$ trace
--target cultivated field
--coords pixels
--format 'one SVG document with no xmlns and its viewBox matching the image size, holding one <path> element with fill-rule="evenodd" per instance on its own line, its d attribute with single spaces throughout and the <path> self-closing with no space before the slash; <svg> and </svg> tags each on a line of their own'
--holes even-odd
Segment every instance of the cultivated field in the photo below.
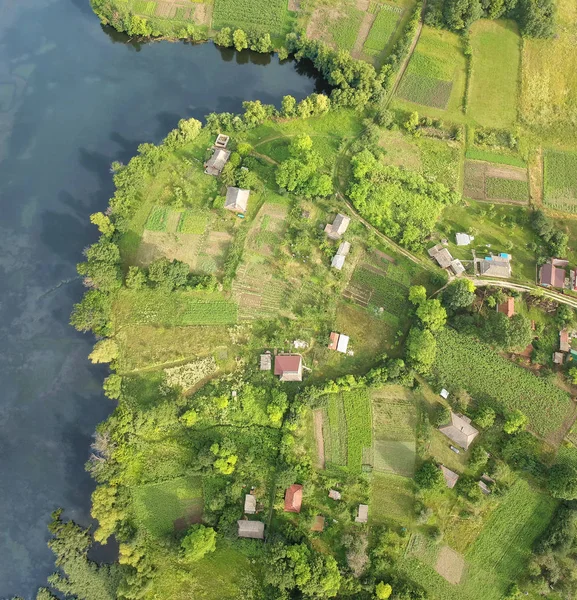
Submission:
<svg viewBox="0 0 577 600">
<path fill-rule="evenodd" d="M 488 346 L 467 336 L 459 334 L 451 329 L 445 329 L 437 335 L 438 346 L 442 348 L 442 352 L 438 352 L 433 366 L 433 370 L 438 379 L 447 386 L 466 389 L 473 397 L 484 398 L 493 402 L 503 410 L 519 409 L 528 416 L 531 429 L 540 435 L 544 436 L 560 428 L 571 407 L 571 401 L 569 395 L 544 378 L 537 377 L 530 372 L 510 362 L 493 351 Z"/>
<path fill-rule="evenodd" d="M 375 57 L 382 53 L 389 43 L 399 24 L 403 14 L 403 9 L 399 7 L 388 4 L 379 4 L 372 2 L 369 11 L 373 14 L 371 27 L 362 47 L 364 54 L 371 57 Z"/>
<path fill-rule="evenodd" d="M 506 127 L 515 123 L 517 116 L 517 104 L 520 52 L 520 38 L 515 24 L 510 21 L 501 21 L 479 20 L 471 28 L 471 43 L 473 50 L 473 67 L 469 93 L 468 114 L 480 125 L 495 127 Z"/>
<path fill-rule="evenodd" d="M 170 535 L 175 529 L 179 531 L 185 529 L 192 523 L 201 522 L 203 509 L 202 488 L 202 481 L 201 477 L 184 477 L 164 482 L 137 487 L 132 490 L 134 516 L 137 522 L 154 536 L 159 537 Z"/>
<path fill-rule="evenodd" d="M 555 209 L 573 213 L 577 213 L 577 152 L 564 152 L 549 150 L 545 152 L 544 163 L 544 203 Z"/>
<path fill-rule="evenodd" d="M 246 31 L 257 31 L 279 35 L 287 32 L 288 21 L 287 0 L 214 0 L 214 8 L 212 25 L 215 30 L 227 26 L 233 28 L 240 28 Z"/>
<path fill-rule="evenodd" d="M 469 198 L 494 202 L 504 202 L 527 203 L 529 199 L 529 190 L 527 170 L 505 165 L 498 165 L 476 160 L 465 160 L 463 195 Z"/>
<path fill-rule="evenodd" d="M 351 51 L 354 46 L 366 13 L 364 10 L 359 10 L 353 0 L 345 0 L 336 4 L 318 6 L 313 12 L 306 28 L 307 36 L 312 39 L 319 39 L 336 49 Z"/>
<path fill-rule="evenodd" d="M 459 107 L 464 89 L 464 57 L 461 50 L 459 37 L 446 31 L 429 28 L 425 26 L 416 49 L 398 89 L 398 96 L 407 101 L 439 109 L 454 109 Z"/>
<path fill-rule="evenodd" d="M 408 478 L 392 474 L 373 472 L 371 484 L 370 523 L 378 525 L 394 521 L 406 526 L 412 522 L 414 517 L 414 491 L 412 481 Z"/>
</svg>

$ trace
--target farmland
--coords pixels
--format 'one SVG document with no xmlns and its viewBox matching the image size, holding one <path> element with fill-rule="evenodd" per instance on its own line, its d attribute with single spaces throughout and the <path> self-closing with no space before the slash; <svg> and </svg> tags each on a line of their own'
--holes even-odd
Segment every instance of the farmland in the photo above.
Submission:
<svg viewBox="0 0 577 600">
<path fill-rule="evenodd" d="M 464 187 L 463 193 L 466 197 L 479 200 L 527 203 L 529 199 L 529 190 L 527 170 L 503 165 L 498 165 L 478 160 L 465 160 Z"/>
<path fill-rule="evenodd" d="M 179 526 L 179 519 L 183 520 L 184 529 L 187 523 L 199 522 L 202 517 L 202 481 L 200 477 L 184 477 L 164 482 L 137 487 L 132 490 L 134 512 L 137 522 L 147 529 L 153 536 L 160 537 L 172 534 L 175 528 Z"/>
<path fill-rule="evenodd" d="M 484 126 L 507 127 L 515 123 L 517 115 L 518 78 L 520 58 L 520 39 L 514 22 L 481 20 L 471 27 L 471 43 L 473 50 L 473 68 L 469 94 L 468 113 L 476 122 Z"/>
<path fill-rule="evenodd" d="M 545 152 L 544 165 L 544 202 L 549 206 L 555 209 L 573 213 L 577 213 L 577 153 L 549 150 Z"/>
<path fill-rule="evenodd" d="M 388 523 L 392 520 L 406 526 L 411 522 L 414 516 L 413 508 L 414 500 L 414 494 L 412 481 L 404 477 L 392 474 L 375 472 L 372 477 L 371 486 L 371 515 L 370 519 L 372 524 L 379 524 Z"/>
<path fill-rule="evenodd" d="M 287 16 L 287 5 L 286 0 L 214 0 L 213 27 L 219 29 L 226 26 L 251 31 L 255 30 L 280 35 L 286 32 Z"/>
<path fill-rule="evenodd" d="M 381 53 L 388 44 L 398 25 L 402 14 L 402 9 L 385 4 L 381 4 L 377 9 L 376 16 L 363 47 L 364 53 L 370 56 L 375 56 Z"/>
<path fill-rule="evenodd" d="M 559 429 L 571 406 L 569 395 L 544 378 L 540 378 L 501 357 L 486 345 L 467 336 L 461 335 L 449 328 L 437 334 L 437 341 L 443 352 L 438 353 L 433 368 L 436 377 L 447 386 L 457 386 L 468 390 L 474 397 L 485 399 L 506 410 L 520 409 L 529 419 L 531 429 L 542 436 Z"/>
<path fill-rule="evenodd" d="M 157 231 L 162 232 L 166 231 L 167 225 L 167 220 L 169 212 L 168 207 L 160 206 L 153 206 L 151 210 L 150 214 L 146 222 L 145 228 L 150 231 Z"/>
<path fill-rule="evenodd" d="M 490 177 L 486 179 L 486 195 L 488 200 L 503 200 L 515 202 L 527 202 L 529 193 L 528 185 L 527 181 Z"/>
<path fill-rule="evenodd" d="M 369 397 L 366 389 L 356 389 L 327 396 L 327 403 L 328 427 L 324 428 L 326 439 L 325 448 L 330 450 L 330 454 L 326 453 L 327 461 L 339 465 L 347 466 L 353 472 L 360 473 L 364 461 L 363 459 L 372 442 L 371 429 L 371 410 Z"/>
</svg>

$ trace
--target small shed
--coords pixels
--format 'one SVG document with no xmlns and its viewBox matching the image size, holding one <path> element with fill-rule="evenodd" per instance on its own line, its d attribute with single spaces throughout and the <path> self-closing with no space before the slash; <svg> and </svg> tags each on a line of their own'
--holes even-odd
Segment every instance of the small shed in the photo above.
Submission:
<svg viewBox="0 0 577 600">
<path fill-rule="evenodd" d="M 347 229 L 350 223 L 350 218 L 347 216 L 339 213 L 335 218 L 332 224 L 327 224 L 324 230 L 327 235 L 330 239 L 336 240 L 340 239 Z"/>
<path fill-rule="evenodd" d="M 217 137 L 214 145 L 216 148 L 220 148 L 225 149 L 227 146 L 230 138 L 226 135 L 222 134 L 219 133 Z"/>
<path fill-rule="evenodd" d="M 554 352 L 553 355 L 553 363 L 561 365 L 564 361 L 565 354 L 561 352 Z"/>
<path fill-rule="evenodd" d="M 264 531 L 265 525 L 262 521 L 239 520 L 237 521 L 238 529 L 238 537 L 246 538 L 259 539 L 264 539 Z"/>
<path fill-rule="evenodd" d="M 333 258 L 331 263 L 331 267 L 337 269 L 337 270 L 341 270 L 344 265 L 345 261 L 345 256 L 338 254 L 336 254 Z"/>
<path fill-rule="evenodd" d="M 447 399 L 449 396 L 449 391 L 444 388 L 443 388 L 440 393 L 440 396 L 445 399 Z"/>
<path fill-rule="evenodd" d="M 450 267 L 453 260 L 452 256 L 448 249 L 441 244 L 437 244 L 437 245 L 429 249 L 428 253 L 431 258 L 435 259 L 440 267 L 444 269 Z"/>
<path fill-rule="evenodd" d="M 458 276 L 465 272 L 465 268 L 462 263 L 459 259 L 453 259 L 450 264 L 450 268 L 456 276 Z"/>
<path fill-rule="evenodd" d="M 250 194 L 250 190 L 243 189 L 235 187 L 227 187 L 227 191 L 224 208 L 233 212 L 242 213 L 246 212 L 248 206 L 248 202 Z"/>
<path fill-rule="evenodd" d="M 335 332 L 331 332 L 330 336 L 330 340 L 328 345 L 328 349 L 333 350 L 337 350 L 339 338 L 339 334 Z"/>
<path fill-rule="evenodd" d="M 355 522 L 362 523 L 367 523 L 368 519 L 368 505 L 360 504 L 358 508 L 357 517 L 355 518 Z"/>
<path fill-rule="evenodd" d="M 442 472 L 447 487 L 450 489 L 453 489 L 459 478 L 459 475 L 453 471 L 449 469 L 443 465 L 441 465 L 440 468 Z"/>
<path fill-rule="evenodd" d="M 337 351 L 342 353 L 346 353 L 348 348 L 349 338 L 349 336 L 342 334 L 340 334 L 337 347 Z"/>
<path fill-rule="evenodd" d="M 515 313 L 515 303 L 513 297 L 508 297 L 506 301 L 502 303 L 497 306 L 497 311 L 504 314 L 510 319 Z"/>
<path fill-rule="evenodd" d="M 214 176 L 219 176 L 230 157 L 230 151 L 225 150 L 221 148 L 216 148 L 213 153 L 209 160 L 205 164 L 205 173 Z"/>
<path fill-rule="evenodd" d="M 491 490 L 484 481 L 480 480 L 478 483 L 479 487 L 481 490 L 483 494 L 487 495 L 491 494 Z"/>
<path fill-rule="evenodd" d="M 328 494 L 329 498 L 333 499 L 334 500 L 340 500 L 341 498 L 341 493 L 336 490 L 332 489 L 330 489 Z"/>
<path fill-rule="evenodd" d="M 350 251 L 351 245 L 349 242 L 345 241 L 340 244 L 338 249 L 337 252 L 338 255 L 346 256 L 348 255 Z"/>
<path fill-rule="evenodd" d="M 260 370 L 263 371 L 270 371 L 272 367 L 272 359 L 271 355 L 268 351 L 267 353 L 261 354 L 260 357 Z"/>
<path fill-rule="evenodd" d="M 322 532 L 324 529 L 325 520 L 324 516 L 318 514 L 315 518 L 311 527 L 311 531 L 316 532 Z"/>
<path fill-rule="evenodd" d="M 456 242 L 457 246 L 467 246 L 476 238 L 473 238 L 475 237 L 465 233 L 457 233 L 456 236 Z"/>
<path fill-rule="evenodd" d="M 245 496 L 244 509 L 244 513 L 247 514 L 256 514 L 256 498 L 254 495 L 250 494 L 246 494 Z"/>
<path fill-rule="evenodd" d="M 285 494 L 284 511 L 287 512 L 299 513 L 301 509 L 302 504 L 303 486 L 299 484 L 293 484 L 286 490 Z"/>
</svg>

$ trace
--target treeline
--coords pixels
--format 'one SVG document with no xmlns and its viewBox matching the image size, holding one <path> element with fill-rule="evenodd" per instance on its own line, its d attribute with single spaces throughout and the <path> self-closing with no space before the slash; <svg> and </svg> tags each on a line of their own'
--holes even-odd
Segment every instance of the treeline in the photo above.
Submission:
<svg viewBox="0 0 577 600">
<path fill-rule="evenodd" d="M 554 0 L 430 0 L 427 5 L 425 17 L 425 23 L 435 27 L 444 27 L 456 32 L 466 32 L 476 20 L 483 18 L 493 19 L 506 18 L 517 20 L 522 35 L 527 37 L 542 38 L 552 37 L 555 27 L 555 7 Z"/>
</svg>

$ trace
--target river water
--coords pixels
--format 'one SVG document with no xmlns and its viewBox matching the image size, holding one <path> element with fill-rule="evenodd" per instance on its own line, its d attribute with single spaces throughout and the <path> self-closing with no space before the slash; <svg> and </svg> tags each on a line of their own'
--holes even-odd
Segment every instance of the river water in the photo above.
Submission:
<svg viewBox="0 0 577 600">
<path fill-rule="evenodd" d="M 89 222 L 89 214 L 105 208 L 112 189 L 109 167 L 113 160 L 127 161 L 143 141 L 160 141 L 182 116 L 202 117 L 212 111 L 240 111 L 242 100 L 255 99 L 279 104 L 282 95 L 291 94 L 299 99 L 315 91 L 321 83 L 290 63 L 280 64 L 276 58 L 220 50 L 210 44 L 196 46 L 164 42 L 138 46 L 127 44 L 124 37 L 102 29 L 85 0 L 0 0 L 0 598 L 17 594 L 30 598 L 53 569 L 53 557 L 46 545 L 50 512 L 61 505 L 66 515 L 82 523 L 89 523 L 89 500 L 93 485 L 84 468 L 94 427 L 112 411 L 114 404 L 102 396 L 100 385 L 107 369 L 91 366 L 86 358 L 94 341 L 90 335 L 77 334 L 68 324 L 69 313 L 84 291 L 74 271 L 83 249 L 97 238 L 96 230 Z"/>
</svg>

